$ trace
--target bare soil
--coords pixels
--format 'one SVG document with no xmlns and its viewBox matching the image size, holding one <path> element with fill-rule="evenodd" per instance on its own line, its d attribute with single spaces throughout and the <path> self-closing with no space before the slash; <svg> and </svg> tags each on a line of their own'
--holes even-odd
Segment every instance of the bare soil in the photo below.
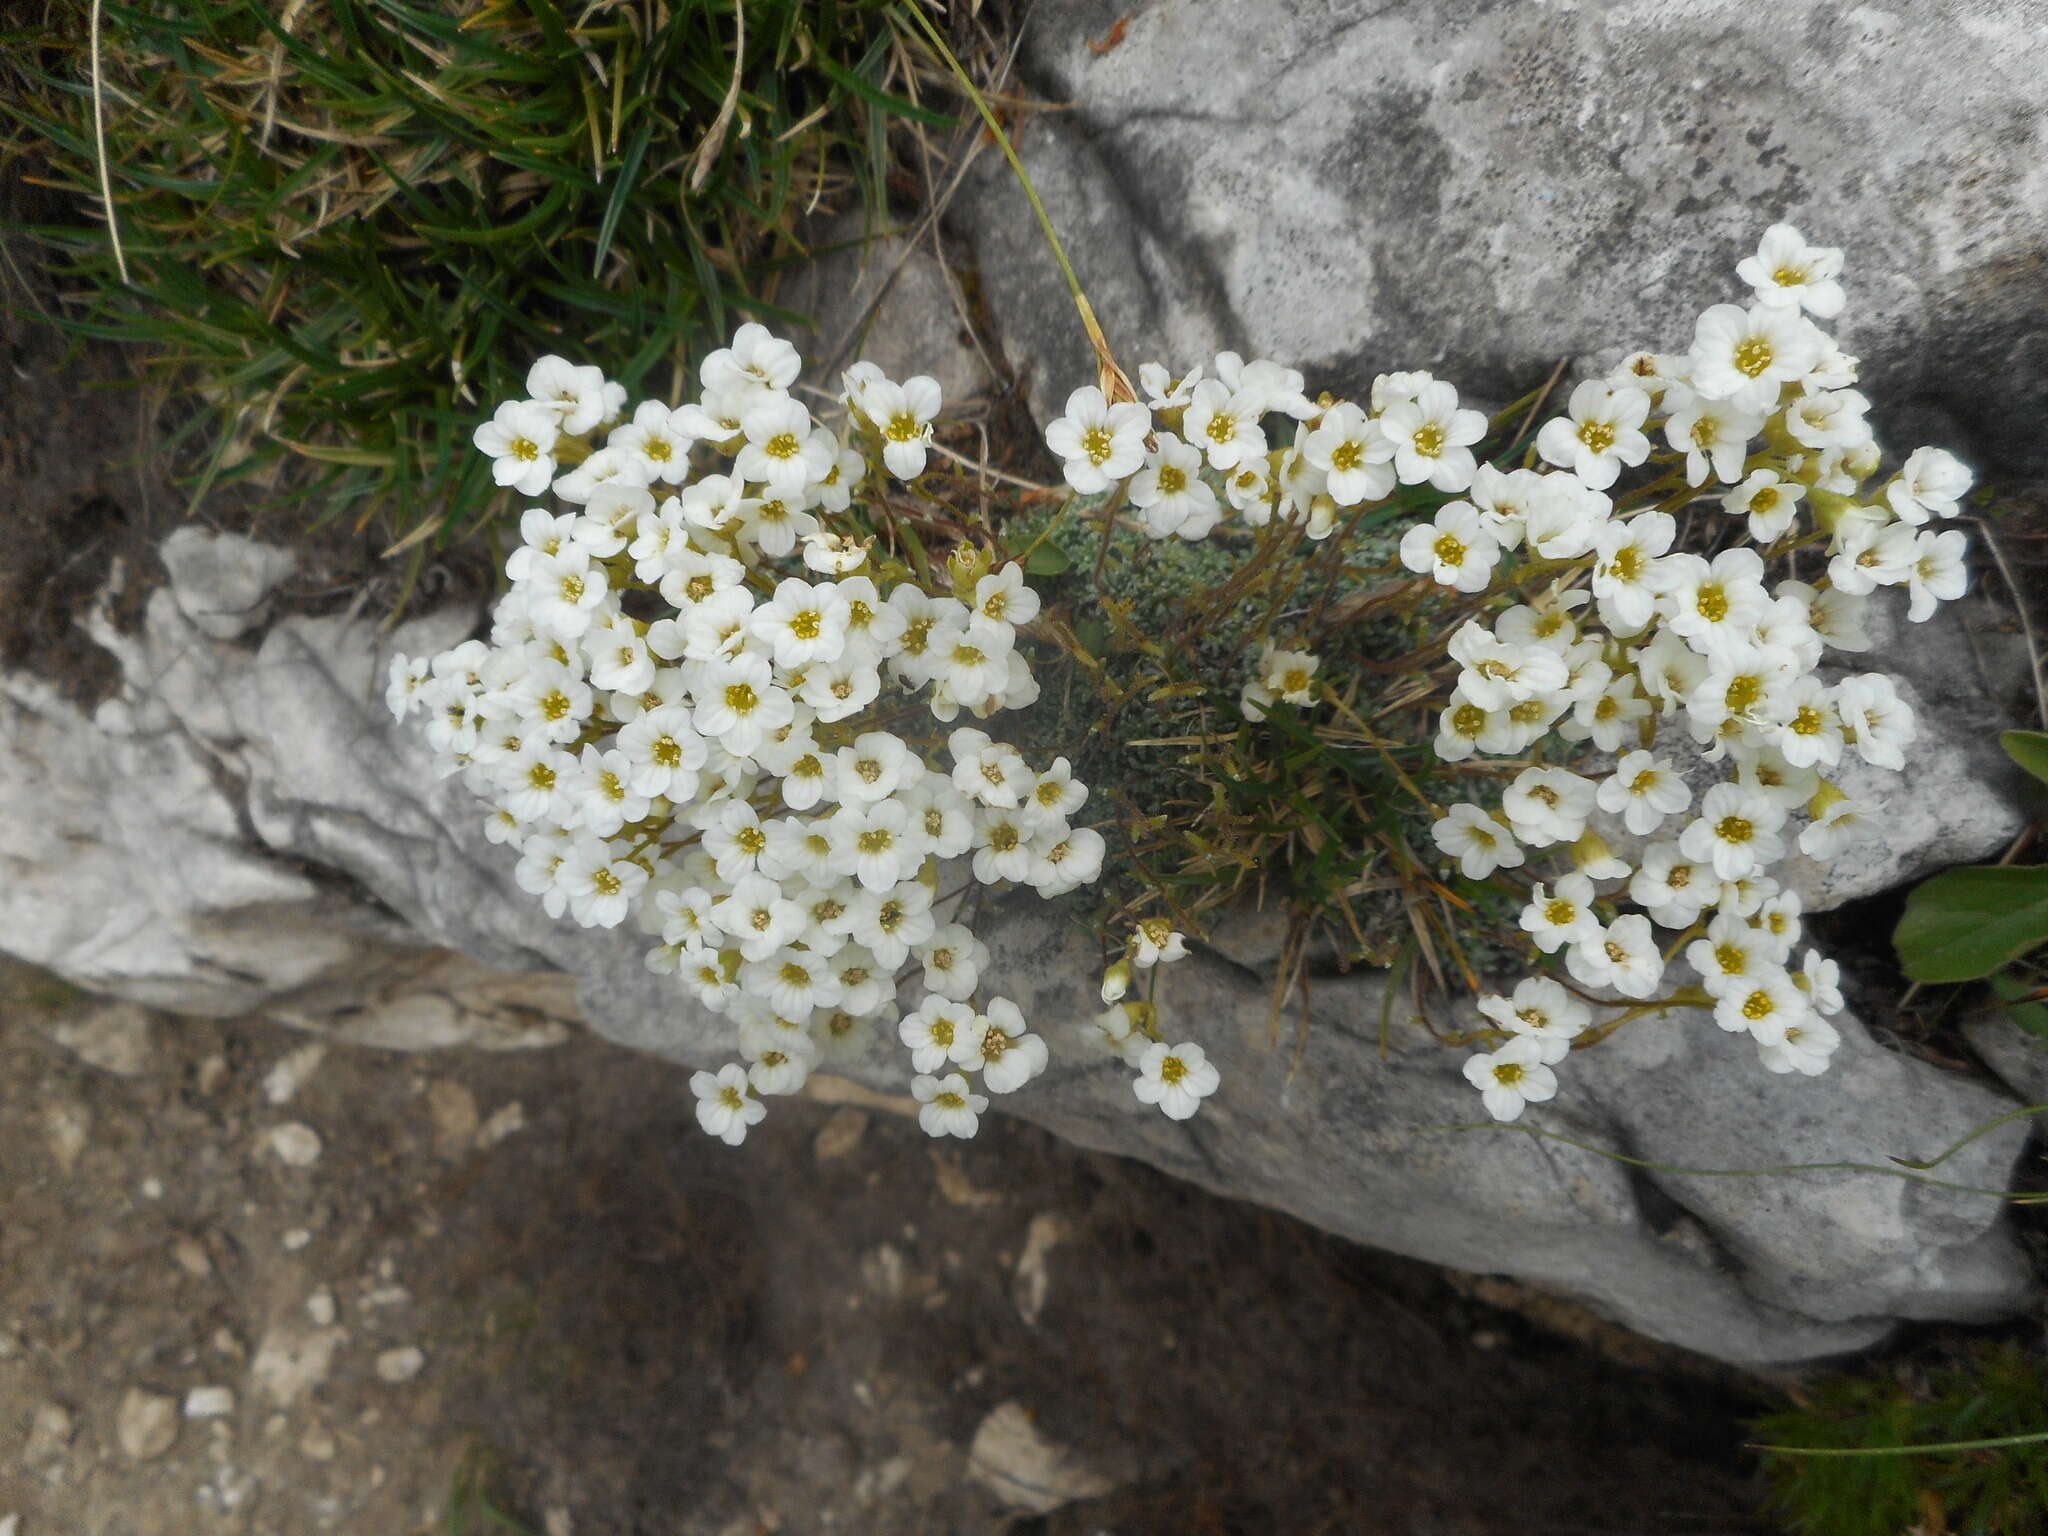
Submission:
<svg viewBox="0 0 2048 1536">
<path fill-rule="evenodd" d="M 1479 1299 L 1475 1281 L 1337 1242 L 1295 1223 L 997 1119 L 972 1143 L 940 1147 L 888 1112 L 800 1101 L 784 1106 L 737 1151 L 700 1134 L 683 1075 L 589 1037 L 550 1051 L 412 1056 L 331 1046 L 267 1023 L 170 1019 L 76 997 L 16 971 L 0 1021 L 0 1516 L 19 1514 L 18 1536 L 498 1531 L 461 1492 L 479 1480 L 498 1512 L 545 1536 L 751 1536 L 760 1532 L 1096 1533 L 1427 1532 L 1451 1536 L 1762 1531 L 1738 1424 L 1761 1400 L 1704 1364 L 1638 1343 L 1628 1364 Z M 1005 1500 L 973 1466 L 977 1430 L 1004 1405 L 1067 1459 L 1047 1472 L 991 1451 L 995 1465 L 1083 1497 L 1041 1515 Z M 234 1394 L 221 1417 L 183 1417 L 189 1393 L 214 1386 Z M 130 1394 L 167 1399 L 155 1445 Z"/>
</svg>

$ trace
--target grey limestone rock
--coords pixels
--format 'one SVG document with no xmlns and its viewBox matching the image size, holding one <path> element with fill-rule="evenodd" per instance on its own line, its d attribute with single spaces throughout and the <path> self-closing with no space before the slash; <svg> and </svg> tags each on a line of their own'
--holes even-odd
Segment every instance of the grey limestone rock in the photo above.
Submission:
<svg viewBox="0 0 2048 1536">
<path fill-rule="evenodd" d="M 1759 7 L 1692 0 L 1398 3 L 1389 0 L 1040 0 L 1026 21 L 1019 73 L 1051 107 L 1021 121 L 1019 150 L 1121 359 L 1188 363 L 1226 346 L 1304 367 L 1314 386 L 1355 392 L 1381 370 L 1426 367 L 1497 404 L 1536 386 L 1559 360 L 1640 346 L 1678 348 L 1703 307 L 1737 296 L 1733 265 L 1778 218 L 1847 253 L 1850 304 L 1839 329 L 1882 411 L 1948 417 L 1964 456 L 2015 472 L 2048 471 L 2039 420 L 2048 402 L 2048 150 L 2039 80 L 2048 63 L 2048 21 L 2025 0 L 1931 0 L 1854 6 L 1811 0 Z M 976 246 L 987 310 L 1041 420 L 1095 370 L 1059 276 L 1008 168 L 986 156 L 955 220 Z M 1122 16 L 1118 45 L 1094 51 Z"/>
<path fill-rule="evenodd" d="M 980 926 L 994 949 L 991 988 L 1014 998 L 1056 1045 L 1054 1069 L 1002 1106 L 1085 1146 L 1138 1157 L 1217 1191 L 1277 1207 L 1353 1239 L 1469 1270 L 1506 1274 L 1579 1297 L 1632 1328 L 1734 1362 L 1786 1361 L 1866 1345 L 1902 1318 L 1992 1319 L 2025 1304 L 2035 1284 L 1992 1199 L 1853 1169 L 1732 1179 L 1685 1171 L 1923 1157 L 2011 1106 L 2000 1092 L 1879 1046 L 1851 1019 L 1834 1069 L 1820 1078 L 1774 1078 L 1704 1018 L 1640 1021 L 1566 1069 L 1567 1089 L 1530 1123 L 1577 1142 L 1668 1166 L 1637 1168 L 1565 1141 L 1482 1127 L 1456 1052 L 1438 1046 L 1376 974 L 1319 978 L 1305 1035 L 1272 1032 L 1260 934 L 1191 956 L 1161 978 L 1169 1027 L 1200 1040 L 1224 1068 L 1225 1086 L 1193 1120 L 1176 1124 L 1136 1103 L 1126 1069 L 1061 1037 L 1092 1015 L 1099 956 L 1058 904 L 1009 898 Z M 644 967 L 641 937 L 554 922 L 514 884 L 510 851 L 489 843 L 460 780 L 437 778 L 421 736 L 392 722 L 381 701 L 388 650 L 435 651 L 471 629 L 473 610 L 433 615 L 386 637 L 360 618 L 286 618 L 239 642 L 212 641 L 167 591 L 154 594 L 140 635 L 97 632 L 122 660 L 127 687 L 89 721 L 22 677 L 9 679 L 0 721 L 0 917 L 7 947 L 84 985 L 166 1009 L 222 1014 L 261 1010 L 304 1025 L 340 1018 L 376 1044 L 426 1046 L 465 1036 L 452 1021 L 492 1009 L 558 1039 L 571 977 L 589 1025 L 609 1038 L 691 1067 L 728 1058 L 727 1027 Z M 2002 1188 L 2026 1134 L 2017 1123 L 1981 1138 L 1942 1169 L 1955 1183 Z M 901 1092 L 907 1068 L 890 1040 L 838 1069 L 870 1087 Z"/>
</svg>

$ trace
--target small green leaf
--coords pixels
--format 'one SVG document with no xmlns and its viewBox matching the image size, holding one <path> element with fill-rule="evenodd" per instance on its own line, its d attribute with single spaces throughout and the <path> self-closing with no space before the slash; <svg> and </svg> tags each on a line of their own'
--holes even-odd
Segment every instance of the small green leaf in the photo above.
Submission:
<svg viewBox="0 0 2048 1536">
<path fill-rule="evenodd" d="M 1071 555 L 1058 545 L 1049 541 L 1041 544 L 1032 551 L 1024 563 L 1025 572 L 1030 575 L 1049 577 L 1061 574 L 1072 568 L 1074 562 Z"/>
<path fill-rule="evenodd" d="M 2048 784 L 2048 732 L 2009 730 L 2001 733 L 2001 744 L 2012 760 L 2038 780 Z"/>
<path fill-rule="evenodd" d="M 1922 982 L 1952 982 L 1982 978 L 2048 939 L 2048 866 L 1974 866 L 1949 870 L 1921 884 L 1909 895 L 1906 910 L 1894 932 L 1894 944 L 1907 976 Z"/>
<path fill-rule="evenodd" d="M 2037 989 L 2009 971 L 1999 971 L 1988 978 L 1991 989 L 2006 1005 L 2006 1011 L 2020 1028 L 2048 1046 L 2048 1007 L 2037 1001 L 2026 1001 Z"/>
</svg>

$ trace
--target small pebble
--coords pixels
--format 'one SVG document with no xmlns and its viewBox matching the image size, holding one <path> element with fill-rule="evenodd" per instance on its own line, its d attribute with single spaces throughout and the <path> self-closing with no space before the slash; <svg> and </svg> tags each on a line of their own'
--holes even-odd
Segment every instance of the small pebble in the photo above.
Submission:
<svg viewBox="0 0 2048 1536">
<path fill-rule="evenodd" d="M 204 1419 L 225 1417 L 234 1411 L 235 1397 L 233 1389 L 223 1386 L 202 1386 L 189 1390 L 184 1400 L 183 1413 L 187 1419 Z"/>
<path fill-rule="evenodd" d="M 144 1461 L 159 1457 L 169 1450 L 179 1432 L 177 1399 L 131 1387 L 119 1405 L 116 1416 L 116 1433 L 122 1450 L 131 1460 Z"/>
<path fill-rule="evenodd" d="M 415 1346 L 407 1346 L 381 1353 L 376 1362 L 376 1373 L 384 1381 L 395 1384 L 410 1381 L 419 1374 L 425 1363 L 424 1353 Z"/>
<path fill-rule="evenodd" d="M 293 1228 L 282 1235 L 282 1245 L 287 1251 L 296 1252 L 305 1248 L 311 1242 L 311 1233 L 303 1228 Z"/>
<path fill-rule="evenodd" d="M 278 1157 L 289 1166 L 302 1168 L 310 1166 L 319 1159 L 322 1148 L 321 1139 L 313 1129 L 300 1122 L 290 1122 L 273 1128 L 269 1134 L 270 1145 Z"/>
<path fill-rule="evenodd" d="M 307 1300 L 306 1309 L 310 1320 L 318 1326 L 326 1327 L 334 1323 L 337 1313 L 336 1303 L 331 1291 L 323 1287 L 312 1294 Z"/>
</svg>

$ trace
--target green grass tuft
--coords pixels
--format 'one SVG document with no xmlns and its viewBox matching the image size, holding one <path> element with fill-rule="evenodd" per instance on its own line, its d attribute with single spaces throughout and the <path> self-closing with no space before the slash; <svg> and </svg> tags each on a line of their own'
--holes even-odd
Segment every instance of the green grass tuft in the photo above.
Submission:
<svg viewBox="0 0 2048 1536">
<path fill-rule="evenodd" d="M 0 157 L 62 195 L 77 216 L 35 226 L 64 294 L 59 320 L 77 335 L 128 343 L 199 404 L 182 439 L 196 489 L 242 478 L 398 535 L 429 526 L 441 543 L 506 507 L 469 435 L 498 399 L 519 395 L 529 362 L 549 350 L 600 363 L 636 392 L 677 393 L 694 352 L 747 316 L 788 320 L 763 294 L 779 267 L 806 254 L 799 231 L 806 215 L 861 203 L 881 210 L 891 118 L 942 126 L 952 119 L 914 102 L 916 58 L 887 0 L 682 0 L 566 6 L 555 0 L 109 0 L 103 13 L 106 137 L 115 226 L 131 281 L 124 287 L 99 201 L 86 0 L 46 0 L 35 18 L 0 36 L 0 110 L 12 127 Z"/>
<path fill-rule="evenodd" d="M 1845 1376 L 1812 1392 L 1809 1406 L 1768 1416 L 1753 1426 L 1758 1440 L 1770 1446 L 1856 1454 L 1799 1455 L 1766 1450 L 1766 1465 L 1774 1486 L 1769 1506 L 1802 1536 L 1869 1536 L 1873 1533 L 1920 1531 L 1932 1536 L 2039 1536 L 2048 1530 L 2048 1372 L 2037 1355 L 2011 1344 L 1983 1351 L 1976 1360 L 1939 1370 L 1914 1385 L 1884 1376 Z M 2043 1436 L 2028 1443 L 1912 1454 L 1903 1448 L 2031 1436 Z"/>
</svg>

